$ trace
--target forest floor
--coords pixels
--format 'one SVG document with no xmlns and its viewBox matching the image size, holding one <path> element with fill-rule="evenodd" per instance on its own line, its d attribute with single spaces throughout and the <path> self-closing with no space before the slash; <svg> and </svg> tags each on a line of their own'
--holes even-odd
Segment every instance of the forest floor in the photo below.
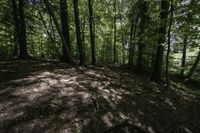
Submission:
<svg viewBox="0 0 200 133">
<path fill-rule="evenodd" d="M 200 93 L 198 88 L 188 86 L 184 84 L 173 81 L 171 88 L 167 89 L 159 86 L 154 83 L 150 82 L 148 76 L 140 76 L 135 74 L 131 74 L 124 70 L 116 67 L 116 68 L 95 66 L 83 67 L 70 66 L 56 62 L 19 61 L 0 61 L 0 132 L 17 133 L 27 133 L 31 132 L 36 133 L 75 133 L 79 132 L 92 133 L 112 132 L 129 133 L 179 133 L 199 133 L 200 129 Z M 126 120 L 125 123 L 120 121 Z M 113 126 L 116 128 L 108 128 Z"/>
</svg>

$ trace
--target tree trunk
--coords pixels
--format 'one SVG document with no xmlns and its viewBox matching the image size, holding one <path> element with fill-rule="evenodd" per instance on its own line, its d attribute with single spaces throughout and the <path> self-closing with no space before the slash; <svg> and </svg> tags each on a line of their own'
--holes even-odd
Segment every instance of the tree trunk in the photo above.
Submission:
<svg viewBox="0 0 200 133">
<path fill-rule="evenodd" d="M 189 78 L 194 74 L 195 70 L 197 67 L 200 61 L 200 52 L 199 50 L 198 55 L 193 65 L 188 74 L 188 78 Z"/>
<path fill-rule="evenodd" d="M 114 42 L 113 46 L 114 44 L 113 49 L 113 54 L 114 60 L 114 64 L 117 63 L 117 57 L 116 59 L 117 55 L 116 45 L 116 41 L 117 37 L 116 39 L 117 35 L 117 29 L 116 18 L 117 20 L 116 15 L 117 11 L 116 10 L 116 0 L 114 0 Z"/>
<path fill-rule="evenodd" d="M 18 56 L 22 59 L 27 59 L 31 56 L 28 55 L 27 48 L 26 33 L 25 17 L 24 14 L 24 4 L 23 0 L 19 0 L 19 16 L 20 32 L 20 38 L 21 44 L 19 45 L 20 51 L 20 55 Z"/>
<path fill-rule="evenodd" d="M 17 57 L 18 55 L 18 40 L 16 30 L 14 33 L 14 41 L 13 39 L 14 43 L 14 52 L 13 50 L 14 57 Z"/>
<path fill-rule="evenodd" d="M 78 4 L 78 0 L 73 0 L 74 8 L 75 23 L 76 27 L 76 35 L 77 43 L 79 51 L 79 55 L 80 65 L 85 65 L 85 61 L 84 57 L 83 46 L 81 39 L 81 35 L 80 24 L 79 13 Z"/>
<path fill-rule="evenodd" d="M 85 16 L 81 21 L 81 27 L 80 25 L 81 29 L 81 34 L 83 47 L 83 53 L 85 58 L 86 53 L 85 52 L 85 44 L 84 46 L 85 42 L 86 39 L 85 38 L 85 33 L 86 21 Z"/>
<path fill-rule="evenodd" d="M 93 10 L 93 1 L 92 0 L 88 0 L 89 15 L 89 22 L 90 36 L 91 50 L 92 57 L 91 55 L 92 59 L 91 57 L 92 60 L 92 63 L 93 65 L 96 64 L 96 59 L 95 44 L 95 35 L 94 26 L 94 22 L 93 17 L 94 19 Z"/>
<path fill-rule="evenodd" d="M 26 32 L 25 25 L 24 14 L 23 5 L 23 1 L 19 0 L 19 9 L 18 11 L 17 4 L 16 0 L 12 0 L 13 12 L 13 14 L 15 22 L 15 28 L 17 36 L 17 40 L 19 45 L 19 58 L 23 59 L 27 59 L 29 57 L 28 54 L 26 44 Z"/>
<path fill-rule="evenodd" d="M 70 64 L 71 60 L 71 54 L 67 44 L 62 33 L 62 31 L 59 25 L 55 15 L 48 0 L 43 0 L 44 3 L 47 8 L 47 9 L 55 24 L 57 30 L 62 42 L 65 46 L 65 48 L 67 52 L 66 55 L 67 53 L 67 57 L 69 60 L 68 61 Z"/>
<path fill-rule="evenodd" d="M 119 5 L 122 3 L 118 3 L 118 8 L 120 15 L 120 20 L 121 32 L 121 36 L 122 50 L 122 63 L 124 66 L 125 62 L 125 46 L 124 37 L 123 24 L 122 12 L 122 8 L 124 8 Z"/>
<path fill-rule="evenodd" d="M 166 32 L 167 26 L 167 22 L 169 6 L 169 1 L 167 0 L 161 0 L 161 6 L 160 19 L 161 25 L 160 23 L 159 34 L 158 44 L 157 48 L 156 57 L 153 73 L 151 79 L 152 81 L 157 83 L 160 84 L 161 82 L 162 67 L 163 61 L 164 47 Z"/>
<path fill-rule="evenodd" d="M 170 84 L 169 77 L 169 59 L 170 51 L 171 37 L 171 29 L 173 21 L 173 11 L 174 9 L 173 4 L 173 0 L 171 0 L 171 13 L 170 11 L 171 15 L 170 13 L 170 19 L 168 31 L 168 46 L 166 60 L 166 78 L 167 86 L 168 88 Z"/>
<path fill-rule="evenodd" d="M 71 52 L 70 36 L 69 26 L 68 17 L 68 11 L 67 0 L 60 0 L 60 11 L 61 21 L 62 33 L 66 42 L 70 52 Z M 67 54 L 67 52 L 64 44 L 63 43 L 62 48 L 63 54 L 61 58 L 62 61 L 67 62 L 69 61 Z"/>
<path fill-rule="evenodd" d="M 135 18 L 133 16 L 133 19 L 131 23 L 130 33 L 130 37 L 129 52 L 129 61 L 128 62 L 130 69 L 133 65 L 133 56 L 135 55 L 133 55 L 135 51 L 135 46 L 133 42 L 133 38 L 135 38 L 136 34 L 138 19 L 139 19 L 139 15 L 137 14 Z M 134 31 L 134 36 L 133 34 Z"/>
<path fill-rule="evenodd" d="M 186 62 L 186 57 L 187 43 L 188 37 L 186 34 L 183 41 L 183 45 L 182 58 L 181 67 L 180 76 L 183 77 L 184 77 L 185 66 Z"/>
<path fill-rule="evenodd" d="M 143 1 L 141 2 L 140 15 L 141 19 L 140 26 L 140 36 L 138 46 L 139 44 L 138 48 L 139 52 L 138 50 L 138 59 L 137 63 L 138 61 L 137 68 L 138 70 L 142 70 L 143 68 L 143 55 L 144 43 L 143 38 L 144 40 L 144 34 L 146 19 L 147 6 L 145 1 Z"/>
</svg>

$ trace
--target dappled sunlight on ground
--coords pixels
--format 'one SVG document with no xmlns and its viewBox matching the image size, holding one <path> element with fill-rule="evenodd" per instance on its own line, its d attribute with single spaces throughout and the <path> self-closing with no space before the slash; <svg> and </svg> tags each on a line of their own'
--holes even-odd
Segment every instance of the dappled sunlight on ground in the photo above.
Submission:
<svg viewBox="0 0 200 133">
<path fill-rule="evenodd" d="M 70 67 L 64 64 L 53 62 L 46 62 L 42 63 L 36 62 L 14 62 L 0 62 L 0 130 L 4 132 L 58 132 L 62 133 L 69 132 L 101 132 L 106 131 L 107 128 L 115 125 L 122 120 L 127 119 L 130 121 L 119 128 L 122 128 L 108 132 L 131 132 L 135 131 L 136 133 L 145 132 L 153 133 L 156 132 L 161 132 L 165 133 L 172 132 L 184 133 L 197 132 L 200 130 L 199 113 L 200 109 L 199 102 L 199 96 L 194 94 L 189 90 L 185 91 L 177 88 L 175 82 L 172 87 L 173 88 L 167 90 L 158 86 L 144 78 L 140 78 L 132 73 L 132 75 L 118 69 L 112 69 L 105 67 L 97 67 L 91 66 L 87 68 L 85 67 Z M 136 128 L 141 129 L 141 131 L 137 130 Z"/>
</svg>

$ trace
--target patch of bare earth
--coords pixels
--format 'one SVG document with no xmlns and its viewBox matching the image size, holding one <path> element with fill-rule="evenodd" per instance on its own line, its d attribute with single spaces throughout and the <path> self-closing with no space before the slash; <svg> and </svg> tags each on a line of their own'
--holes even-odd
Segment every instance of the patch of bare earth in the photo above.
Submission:
<svg viewBox="0 0 200 133">
<path fill-rule="evenodd" d="M 71 133 L 81 132 L 102 133 L 102 132 L 139 133 L 145 132 L 150 133 L 198 133 L 200 130 L 200 99 L 198 94 L 188 89 L 180 89 L 184 86 L 173 82 L 171 89 L 162 88 L 148 81 L 148 78 L 135 76 L 119 69 L 112 70 L 106 67 L 96 67 L 92 66 L 83 68 L 77 67 L 70 67 L 64 64 L 53 62 L 15 61 L 0 62 L 0 132 L 13 132 L 20 133 L 24 132 Z"/>
</svg>

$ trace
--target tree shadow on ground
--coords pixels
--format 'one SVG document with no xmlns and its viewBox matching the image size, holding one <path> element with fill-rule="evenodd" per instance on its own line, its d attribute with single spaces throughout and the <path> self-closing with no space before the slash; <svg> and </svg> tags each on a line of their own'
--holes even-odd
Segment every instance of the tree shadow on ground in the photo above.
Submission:
<svg viewBox="0 0 200 133">
<path fill-rule="evenodd" d="M 74 132 L 90 132 L 101 133 L 105 131 L 110 127 L 114 126 L 124 119 L 128 119 L 132 124 L 128 123 L 124 123 L 107 132 L 118 132 L 122 133 L 131 132 L 139 133 L 143 131 L 151 133 L 158 132 L 166 133 L 171 132 L 179 132 L 183 133 L 196 132 L 200 131 L 199 122 L 200 116 L 198 112 L 200 111 L 199 100 L 199 96 L 189 92 L 182 91 L 179 89 L 177 90 L 175 86 L 168 90 L 163 91 L 160 87 L 148 81 L 144 78 L 139 78 L 136 76 L 120 70 L 113 70 L 107 67 L 96 67 L 92 66 L 88 68 L 84 67 L 71 67 L 54 62 L 47 62 L 43 63 L 39 62 L 19 62 L 1 62 L 0 65 L 1 70 L 0 85 L 0 130 L 3 132 Z"/>
</svg>

